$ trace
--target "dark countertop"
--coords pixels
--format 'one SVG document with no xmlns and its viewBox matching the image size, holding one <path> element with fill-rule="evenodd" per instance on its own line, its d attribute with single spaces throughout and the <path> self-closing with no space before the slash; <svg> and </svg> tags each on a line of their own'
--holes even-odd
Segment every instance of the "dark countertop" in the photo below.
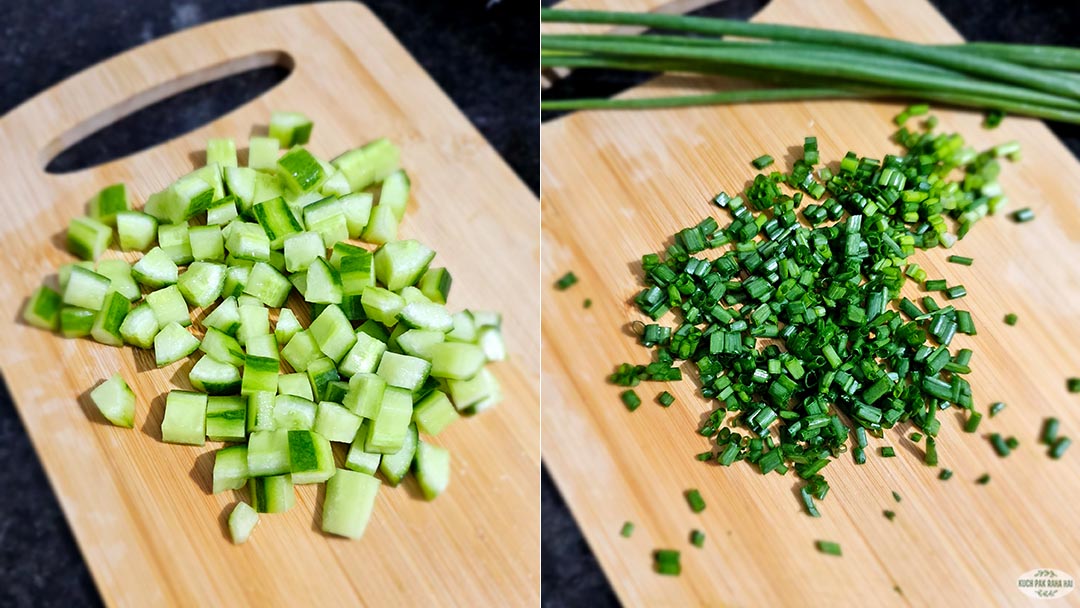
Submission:
<svg viewBox="0 0 1080 608">
<path fill-rule="evenodd" d="M 542 481 L 543 518 L 542 539 L 542 565 L 543 603 L 544 607 L 583 606 L 602 608 L 619 604 L 545 469 Z M 1056 45 L 1077 45 L 1080 26 L 1080 5 L 1049 0 L 983 0 L 976 2 L 960 0 L 930 0 L 966 39 Z M 587 82 L 567 83 L 568 87 L 559 92 L 561 98 L 607 96 L 633 83 L 634 76 L 610 74 Z M 725 0 L 694 14 L 733 18 L 748 18 L 766 4 L 766 0 Z M 1051 129 L 1080 158 L 1080 126 L 1050 123 Z M 554 0 L 543 0 L 542 5 L 551 6 Z"/>
<path fill-rule="evenodd" d="M 426 2 L 422 0 L 370 0 L 366 2 L 534 192 L 539 189 L 539 154 L 536 16 L 535 6 L 520 1 L 474 0 L 467 2 Z M 205 1 L 56 0 L 44 3 L 0 0 L 4 44 L 0 50 L 0 115 L 58 81 L 100 61 L 142 43 L 209 20 L 290 3 L 271 0 Z M 96 606 L 102 603 L 5 387 L 0 392 L 0 606 Z M 206 123 L 220 101 L 227 109 L 252 96 L 242 88 L 272 85 L 273 74 L 262 73 L 244 77 L 239 86 L 224 86 L 187 96 L 182 102 L 140 112 L 141 122 L 124 121 L 126 129 L 114 129 L 82 147 L 72 162 L 101 157 L 108 150 L 133 151 Z"/>
</svg>

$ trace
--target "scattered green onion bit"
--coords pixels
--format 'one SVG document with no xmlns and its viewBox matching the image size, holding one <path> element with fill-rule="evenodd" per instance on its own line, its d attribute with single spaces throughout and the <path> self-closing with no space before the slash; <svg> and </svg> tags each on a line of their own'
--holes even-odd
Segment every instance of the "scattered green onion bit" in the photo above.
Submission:
<svg viewBox="0 0 1080 608">
<path fill-rule="evenodd" d="M 892 496 L 897 503 L 901 502 L 902 499 L 898 492 L 894 491 L 892 491 Z"/>
<path fill-rule="evenodd" d="M 923 436 L 921 433 L 916 432 L 912 432 L 909 436 L 909 438 L 912 442 L 916 442 L 916 443 L 922 440 Z"/>
<path fill-rule="evenodd" d="M 654 558 L 656 571 L 660 574 L 673 576 L 677 576 L 681 573 L 680 554 L 679 550 L 667 549 L 663 549 L 654 551 Z"/>
<path fill-rule="evenodd" d="M 887 458 L 895 457 L 895 452 L 894 448 L 887 446 L 880 448 L 880 456 Z"/>
<path fill-rule="evenodd" d="M 1005 323 L 1010 326 L 1015 326 L 1018 320 L 1018 316 L 1014 313 L 1009 313 L 1005 315 L 1004 320 Z"/>
<path fill-rule="evenodd" d="M 674 396 L 667 391 L 663 391 L 658 397 L 658 401 L 661 405 L 665 407 L 669 407 L 675 400 Z"/>
<path fill-rule="evenodd" d="M 1040 442 L 1046 445 L 1052 445 L 1058 437 L 1060 422 L 1056 417 L 1052 417 L 1045 420 L 1040 438 Z"/>
<path fill-rule="evenodd" d="M 938 466 L 938 455 L 936 445 L 936 439 L 932 437 L 928 437 L 926 443 L 926 448 L 924 458 L 924 464 L 931 466 Z"/>
<path fill-rule="evenodd" d="M 993 129 L 999 126 L 1006 114 L 1000 109 L 988 109 L 985 114 L 983 123 L 983 127 L 987 129 Z"/>
<path fill-rule="evenodd" d="M 949 288 L 945 290 L 945 294 L 948 299 L 958 299 L 963 297 L 967 295 L 966 288 L 962 285 L 957 285 Z"/>
<path fill-rule="evenodd" d="M 819 552 L 830 555 L 837 556 L 841 556 L 842 554 L 840 545 L 836 542 L 819 540 L 815 544 Z"/>
<path fill-rule="evenodd" d="M 701 531 L 696 529 L 691 532 L 690 541 L 694 546 L 698 548 L 702 548 L 704 544 L 705 540 L 705 534 Z"/>
<path fill-rule="evenodd" d="M 1029 208 L 1023 208 L 1012 213 L 1010 216 L 1016 223 L 1023 223 L 1031 221 L 1035 218 L 1034 212 Z"/>
<path fill-rule="evenodd" d="M 973 263 L 973 258 L 956 255 L 950 255 L 947 259 L 948 262 L 961 265 L 967 266 L 971 266 Z"/>
<path fill-rule="evenodd" d="M 1064 453 L 1071 444 L 1071 439 L 1062 435 L 1056 439 L 1051 446 L 1050 453 L 1051 458 L 1059 460 Z"/>
<path fill-rule="evenodd" d="M 891 521 L 895 518 L 896 514 L 894 511 L 890 510 L 885 510 L 884 509 L 883 514 L 887 519 Z"/>
<path fill-rule="evenodd" d="M 964 432 L 969 433 L 976 433 L 982 418 L 982 414 L 973 410 L 969 412 L 969 416 L 964 425 Z"/>
<path fill-rule="evenodd" d="M 583 303 L 583 307 L 586 309 L 591 308 L 592 304 L 592 300 L 588 298 L 586 298 Z"/>
<path fill-rule="evenodd" d="M 950 479 L 954 473 L 949 469 L 941 469 L 938 476 L 939 479 L 944 481 Z"/>
<path fill-rule="evenodd" d="M 936 279 L 934 280 L 927 280 L 924 284 L 924 288 L 928 291 L 941 291 L 946 289 L 947 283 L 945 279 Z"/>
<path fill-rule="evenodd" d="M 706 504 L 700 493 L 697 489 L 690 489 L 685 494 L 686 499 L 693 512 L 698 513 L 702 512 L 705 508 Z"/>
<path fill-rule="evenodd" d="M 1006 405 L 1004 402 L 995 402 L 990 406 L 989 410 L 989 414 L 991 418 L 995 417 L 998 414 L 1005 409 Z"/>
<path fill-rule="evenodd" d="M 1073 393 L 1080 393 L 1080 378 L 1073 377 L 1068 379 L 1067 380 L 1066 384 L 1068 392 Z"/>
<path fill-rule="evenodd" d="M 629 538 L 633 533 L 635 525 L 630 521 L 626 521 L 621 528 L 620 535 L 625 538 Z"/>
<path fill-rule="evenodd" d="M 1019 445 L 1019 440 L 1014 436 L 1010 436 L 1005 439 L 1005 443 L 1007 447 L 1011 450 L 1015 450 Z"/>
<path fill-rule="evenodd" d="M 991 478 L 989 474 L 984 474 L 976 479 L 976 483 L 980 485 L 984 485 L 988 484 Z"/>
<path fill-rule="evenodd" d="M 567 273 L 557 280 L 555 285 L 558 290 L 565 290 L 577 283 L 578 279 L 572 271 Z"/>
<path fill-rule="evenodd" d="M 800 489 L 800 494 L 807 513 L 813 517 L 820 517 L 820 513 L 816 507 L 813 496 L 811 494 L 807 486 L 803 485 Z"/>
<path fill-rule="evenodd" d="M 769 166 L 774 163 L 773 157 L 767 154 L 765 154 L 756 158 L 751 161 L 753 166 L 759 170 Z"/>
<path fill-rule="evenodd" d="M 629 389 L 624 391 L 620 394 L 620 398 L 628 410 L 632 412 L 638 408 L 641 404 L 641 399 L 633 389 Z"/>
<path fill-rule="evenodd" d="M 995 451 L 999 457 L 1005 457 L 1009 455 L 1011 450 L 1007 445 L 1003 437 L 998 433 L 994 433 L 990 435 L 989 439 Z"/>
</svg>

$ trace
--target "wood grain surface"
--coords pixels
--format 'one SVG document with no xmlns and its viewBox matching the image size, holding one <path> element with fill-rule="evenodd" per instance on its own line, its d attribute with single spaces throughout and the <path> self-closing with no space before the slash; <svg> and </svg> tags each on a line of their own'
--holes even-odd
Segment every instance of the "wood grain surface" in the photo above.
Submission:
<svg viewBox="0 0 1080 608">
<path fill-rule="evenodd" d="M 106 603 L 114 606 L 425 605 L 535 605 L 539 596 L 539 256 L 537 200 L 369 10 L 354 3 L 324 3 L 240 16 L 170 36 L 107 61 L 44 92 L 0 120 L 4 261 L 2 267 L 4 332 L 0 332 L 0 364 L 19 411 Z M 15 322 L 27 295 L 62 263 L 73 260 L 62 247 L 65 225 L 103 185 L 125 181 L 137 205 L 199 162 L 208 137 L 235 137 L 240 144 L 263 129 L 272 109 L 302 110 L 315 120 L 311 151 L 325 158 L 383 135 L 398 143 L 414 188 L 401 236 L 421 240 L 439 251 L 436 261 L 454 273 L 451 307 L 503 310 L 510 360 L 492 367 L 507 394 L 503 405 L 454 425 L 434 440 L 452 452 L 452 479 L 448 491 L 434 503 L 424 502 L 414 481 L 381 491 L 367 535 L 354 542 L 320 533 L 321 486 L 299 486 L 296 506 L 289 513 L 265 515 L 247 545 L 232 546 L 223 521 L 241 493 L 209 494 L 215 443 L 199 448 L 159 442 L 165 391 L 185 387 L 190 361 L 156 370 L 151 353 L 60 338 Z M 172 93 L 216 77 L 271 63 L 295 66 L 286 80 L 259 98 L 189 134 L 108 164 L 64 175 L 47 175 L 41 168 L 66 145 L 129 112 Z M 135 430 L 110 427 L 90 403 L 85 392 L 119 370 L 138 395 Z"/>
<path fill-rule="evenodd" d="M 710 215 L 730 221 L 707 202 L 717 191 L 740 191 L 756 173 L 748 161 L 766 152 L 788 167 L 804 136 L 817 135 L 823 160 L 837 161 L 849 150 L 875 157 L 898 150 L 889 140 L 900 103 L 822 101 L 630 112 L 581 112 L 543 124 L 542 188 L 544 460 L 620 599 L 628 606 L 990 606 L 1039 605 L 1016 590 L 1018 575 L 1037 568 L 1058 568 L 1080 577 L 1080 536 L 1075 506 L 1080 503 L 1080 453 L 1054 462 L 1037 440 L 1044 417 L 1057 416 L 1066 435 L 1080 435 L 1080 397 L 1066 392 L 1065 378 L 1080 375 L 1080 222 L 1080 165 L 1041 122 L 1010 117 L 995 131 L 982 130 L 977 113 L 935 109 L 943 130 L 960 132 L 977 148 L 1016 138 L 1023 144 L 1023 161 L 1003 166 L 1001 181 L 1014 209 L 1031 206 L 1038 219 L 1022 226 L 1000 215 L 981 222 L 950 252 L 976 258 L 972 268 L 949 264 L 942 248 L 913 257 L 933 277 L 964 284 L 979 335 L 959 337 L 953 346 L 974 349 L 972 383 L 976 405 L 983 412 L 995 400 L 1009 404 L 996 418 L 985 418 L 978 434 L 964 434 L 956 410 L 945 413 L 938 443 L 941 465 L 956 472 L 950 481 L 937 480 L 938 469 L 922 464 L 922 449 L 906 439 L 907 426 L 870 443 L 875 452 L 863 467 L 843 456 L 825 470 L 833 491 L 820 503 L 821 519 L 805 516 L 792 475 L 763 477 L 750 465 L 721 468 L 693 460 L 710 445 L 693 431 L 712 406 L 697 395 L 691 380 L 638 387 L 644 404 L 631 415 L 619 401 L 620 388 L 605 382 L 617 362 L 647 362 L 647 352 L 626 329 L 631 321 L 644 318 L 630 302 L 640 288 L 636 270 L 642 253 L 663 250 L 671 234 Z M 774 0 L 755 20 L 838 28 L 926 42 L 956 42 L 960 36 L 925 1 Z M 651 552 L 659 547 L 681 549 L 683 572 L 677 579 L 653 573 Z M 626 93 L 630 97 L 693 91 L 702 82 L 665 77 Z M 1022 445 L 1006 459 L 997 458 L 985 436 L 992 432 L 1016 436 Z M 692 514 L 682 494 L 698 487 L 709 506 L 701 515 Z M 823 556 L 813 546 L 818 538 L 841 543 L 843 557 Z M 551 284 L 569 269 L 578 274 L 580 284 L 563 293 Z M 705 548 L 694 549 L 687 537 L 695 527 L 707 532 Z M 666 388 L 678 399 L 668 410 L 656 405 L 655 396 Z M 875 454 L 880 445 L 895 445 L 899 458 L 884 460 Z M 627 519 L 637 525 L 631 539 L 618 536 Z M 1008 311 L 1020 315 L 1015 328 L 1002 323 Z M 973 481 L 986 472 L 993 478 L 987 486 Z M 882 516 L 886 508 L 898 514 L 893 522 Z"/>
</svg>

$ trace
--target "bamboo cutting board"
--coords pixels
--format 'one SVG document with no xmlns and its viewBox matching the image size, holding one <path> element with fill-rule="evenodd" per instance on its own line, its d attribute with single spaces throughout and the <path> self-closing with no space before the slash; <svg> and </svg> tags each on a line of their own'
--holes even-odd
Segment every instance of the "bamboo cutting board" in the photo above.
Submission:
<svg viewBox="0 0 1080 608">
<path fill-rule="evenodd" d="M 1080 165 L 1041 122 L 1010 117 L 996 130 L 984 131 L 977 113 L 935 109 L 944 130 L 960 132 L 979 148 L 1016 138 L 1023 144 L 1023 161 L 1003 166 L 1001 181 L 1014 209 L 1030 205 L 1038 219 L 1020 226 L 999 215 L 981 222 L 951 252 L 976 258 L 972 268 L 947 263 L 943 249 L 914 256 L 932 277 L 966 285 L 970 295 L 960 303 L 971 309 L 979 335 L 960 337 L 953 346 L 974 348 L 972 383 L 976 405 L 983 413 L 996 400 L 1009 404 L 995 419 L 985 418 L 977 435 L 962 433 L 959 414 L 945 411 L 938 445 L 941 464 L 956 473 L 950 481 L 937 480 L 938 469 L 922 465 L 923 450 L 894 430 L 870 444 L 875 450 L 863 467 L 842 456 L 825 470 L 832 487 L 817 520 L 804 514 L 794 476 L 762 476 L 745 463 L 726 469 L 693 460 L 710 445 L 694 432 L 710 405 L 697 395 L 692 381 L 640 385 L 643 406 L 631 415 L 619 401 L 620 388 L 605 382 L 617 363 L 649 361 L 627 327 L 642 317 L 630 301 L 640 288 L 636 269 L 642 253 L 664 250 L 671 234 L 712 214 L 723 224 L 731 220 L 707 201 L 718 191 L 739 192 L 756 173 L 748 161 L 766 152 L 788 167 L 804 136 L 816 135 L 823 160 L 837 161 L 849 150 L 875 157 L 898 150 L 889 142 L 893 117 L 904 104 L 830 101 L 632 112 L 584 112 L 557 119 L 543 125 L 542 216 L 544 459 L 620 599 L 629 606 L 973 606 L 1037 604 L 1017 590 L 1017 576 L 1037 568 L 1056 568 L 1080 577 L 1080 539 L 1075 508 L 1080 502 L 1080 455 L 1073 452 L 1054 462 L 1036 442 L 1044 417 L 1059 416 L 1064 434 L 1080 436 L 1080 396 L 1067 394 L 1065 378 L 1080 375 L 1080 219 L 1075 211 L 1080 190 Z M 755 19 L 874 33 L 927 42 L 954 42 L 960 37 L 926 2 L 773 0 Z M 670 578 L 653 573 L 651 552 L 659 547 L 682 550 L 682 576 Z M 687 80 L 662 79 L 627 93 L 633 97 L 689 92 Z M 1007 459 L 998 459 L 984 436 L 992 431 L 1016 436 L 1022 445 Z M 682 494 L 698 487 L 709 507 L 699 515 L 692 514 Z M 838 558 L 816 552 L 817 539 L 840 542 L 844 555 Z M 552 283 L 570 269 L 581 281 L 566 292 L 554 291 Z M 668 410 L 656 405 L 655 396 L 666 388 L 678 399 Z M 704 549 L 692 547 L 687 536 L 696 527 L 708 534 Z M 880 445 L 895 445 L 899 458 L 884 460 L 876 455 Z M 618 535 L 627 519 L 637 525 L 630 540 Z M 1001 319 L 1008 311 L 1019 314 L 1019 325 L 1007 327 Z M 985 472 L 993 478 L 987 486 L 973 483 Z M 886 508 L 898 513 L 891 523 L 881 514 Z"/>
<path fill-rule="evenodd" d="M 3 317 L 9 321 L 0 337 L 3 374 L 106 603 L 117 606 L 368 605 L 534 605 L 539 595 L 539 388 L 538 206 L 534 197 L 377 19 L 358 3 L 325 3 L 240 16 L 173 35 L 110 60 L 48 90 L 0 119 L 4 184 L 2 239 L 5 245 Z M 186 385 L 187 362 L 156 370 L 151 353 L 103 346 L 87 340 L 65 340 L 16 322 L 25 297 L 62 263 L 72 260 L 62 247 L 66 224 L 102 186 L 126 182 L 136 204 L 189 170 L 210 137 L 236 137 L 243 147 L 254 125 L 265 125 L 273 109 L 300 110 L 316 122 L 310 149 L 324 159 L 382 135 L 398 143 L 414 189 L 401 238 L 417 238 L 439 251 L 436 264 L 448 266 L 455 278 L 451 306 L 503 310 L 510 361 L 493 366 L 507 397 L 498 408 L 452 426 L 434 441 L 452 452 L 452 480 L 447 492 L 432 504 L 421 499 L 415 482 L 381 490 L 367 535 L 354 542 L 320 533 L 321 488 L 299 486 L 296 507 L 284 514 L 265 514 L 247 545 L 230 544 L 224 521 L 240 493 L 209 494 L 215 443 L 200 448 L 160 443 L 164 392 Z M 183 137 L 105 165 L 64 175 L 46 175 L 41 168 L 62 148 L 124 114 L 193 85 L 236 72 L 275 63 L 294 67 L 285 81 L 256 100 Z M 85 391 L 119 370 L 138 395 L 135 430 L 109 427 L 89 402 Z"/>
</svg>

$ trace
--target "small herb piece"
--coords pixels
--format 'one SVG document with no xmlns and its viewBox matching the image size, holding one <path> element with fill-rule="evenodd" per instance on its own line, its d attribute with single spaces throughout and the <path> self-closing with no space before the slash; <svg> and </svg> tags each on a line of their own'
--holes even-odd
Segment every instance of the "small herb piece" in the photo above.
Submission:
<svg viewBox="0 0 1080 608">
<path fill-rule="evenodd" d="M 690 541 L 694 546 L 698 548 L 702 548 L 704 544 L 705 540 L 705 534 L 701 531 L 696 529 L 691 532 Z"/>
<path fill-rule="evenodd" d="M 990 435 L 990 441 L 995 451 L 999 457 L 1005 457 L 1009 455 L 1011 450 L 1010 450 L 1002 436 L 998 433 L 994 433 Z"/>
<path fill-rule="evenodd" d="M 1080 378 L 1073 377 L 1068 379 L 1066 384 L 1067 390 L 1071 393 L 1080 393 Z"/>
<path fill-rule="evenodd" d="M 947 288 L 947 283 L 945 279 L 935 279 L 933 280 L 928 280 L 924 282 L 924 288 L 928 291 L 941 291 Z"/>
<path fill-rule="evenodd" d="M 641 399 L 633 389 L 627 389 L 620 394 L 620 398 L 628 410 L 632 412 L 638 408 L 641 404 Z"/>
<path fill-rule="evenodd" d="M 1006 405 L 1004 402 L 995 402 L 990 406 L 989 410 L 989 414 L 991 418 L 995 417 L 998 414 L 1005 409 Z"/>
<path fill-rule="evenodd" d="M 675 400 L 674 396 L 667 391 L 663 391 L 657 398 L 660 404 L 665 407 L 669 407 Z"/>
<path fill-rule="evenodd" d="M 918 442 L 922 440 L 923 435 L 917 432 L 913 432 L 909 435 L 909 439 L 913 442 Z"/>
<path fill-rule="evenodd" d="M 631 521 L 626 521 L 621 528 L 620 535 L 625 538 L 629 538 L 633 533 L 634 529 L 634 525 Z"/>
<path fill-rule="evenodd" d="M 961 265 L 967 266 L 971 266 L 973 263 L 973 258 L 956 255 L 950 255 L 947 259 L 948 262 Z"/>
<path fill-rule="evenodd" d="M 699 513 L 705 509 L 706 505 L 700 493 L 697 489 L 690 489 L 685 494 L 686 499 L 693 512 Z"/>
<path fill-rule="evenodd" d="M 1052 417 L 1045 420 L 1040 438 L 1040 442 L 1048 445 L 1052 445 L 1057 440 L 1060 423 L 1056 417 Z"/>
<path fill-rule="evenodd" d="M 1007 447 L 1011 450 L 1015 450 L 1019 445 L 1019 440 L 1014 436 L 1010 436 L 1005 439 L 1005 443 Z"/>
<path fill-rule="evenodd" d="M 586 309 L 591 308 L 592 304 L 592 300 L 588 298 L 587 297 L 584 301 L 583 306 Z"/>
<path fill-rule="evenodd" d="M 892 491 L 892 497 L 894 498 L 895 502 L 900 503 L 902 499 L 900 495 L 895 491 Z"/>
<path fill-rule="evenodd" d="M 977 430 L 982 418 L 982 414 L 973 410 L 972 409 L 964 426 L 964 431 L 967 433 L 975 433 Z"/>
<path fill-rule="evenodd" d="M 936 446 L 936 440 L 932 437 L 927 437 L 926 448 L 924 459 L 924 463 L 929 466 L 937 466 L 938 462 L 938 456 Z"/>
<path fill-rule="evenodd" d="M 1071 444 L 1071 439 L 1064 436 L 1062 436 L 1057 438 L 1051 446 L 1050 455 L 1052 459 L 1060 459 L 1064 453 Z"/>
<path fill-rule="evenodd" d="M 880 448 L 880 456 L 887 458 L 895 457 L 895 452 L 894 448 L 888 446 Z"/>
<path fill-rule="evenodd" d="M 818 540 L 815 544 L 819 552 L 830 555 L 841 556 L 842 554 L 840 545 L 837 543 L 829 541 Z"/>
<path fill-rule="evenodd" d="M 947 480 L 952 477 L 953 473 L 950 469 L 941 469 L 938 476 L 939 480 Z"/>
<path fill-rule="evenodd" d="M 672 576 L 677 576 L 681 573 L 680 554 L 679 550 L 667 549 L 663 549 L 654 551 L 654 558 L 656 571 L 660 574 Z"/>
<path fill-rule="evenodd" d="M 565 290 L 577 283 L 578 279 L 573 272 L 568 272 L 556 281 L 555 287 L 559 290 Z"/>
<path fill-rule="evenodd" d="M 1002 110 L 996 109 L 989 109 L 985 114 L 983 123 L 983 127 L 987 129 L 993 129 L 999 126 L 1006 114 Z"/>
<path fill-rule="evenodd" d="M 774 159 L 770 155 L 765 154 L 756 158 L 751 161 L 753 166 L 759 170 L 769 166 L 774 163 Z"/>
<path fill-rule="evenodd" d="M 957 285 L 949 288 L 945 290 L 945 294 L 948 300 L 958 299 L 963 297 L 967 295 L 966 288 L 962 285 Z"/>
<path fill-rule="evenodd" d="M 885 510 L 884 509 L 883 514 L 887 519 L 891 521 L 895 518 L 896 514 L 894 511 L 889 510 Z"/>
<path fill-rule="evenodd" d="M 806 485 L 805 485 L 800 488 L 800 494 L 808 514 L 814 517 L 820 517 L 820 513 L 817 509 L 814 499 Z"/>
<path fill-rule="evenodd" d="M 983 474 L 983 475 L 978 478 L 977 477 L 976 483 L 980 485 L 985 485 L 989 483 L 990 479 L 991 479 L 989 474 Z"/>
<path fill-rule="evenodd" d="M 1015 326 L 1018 320 L 1018 316 L 1014 313 L 1009 313 L 1005 315 L 1004 320 L 1005 323 L 1010 326 Z"/>
<path fill-rule="evenodd" d="M 1035 218 L 1034 212 L 1029 208 L 1023 208 L 1012 213 L 1010 216 L 1013 221 L 1017 223 L 1025 223 L 1031 221 Z"/>
</svg>

